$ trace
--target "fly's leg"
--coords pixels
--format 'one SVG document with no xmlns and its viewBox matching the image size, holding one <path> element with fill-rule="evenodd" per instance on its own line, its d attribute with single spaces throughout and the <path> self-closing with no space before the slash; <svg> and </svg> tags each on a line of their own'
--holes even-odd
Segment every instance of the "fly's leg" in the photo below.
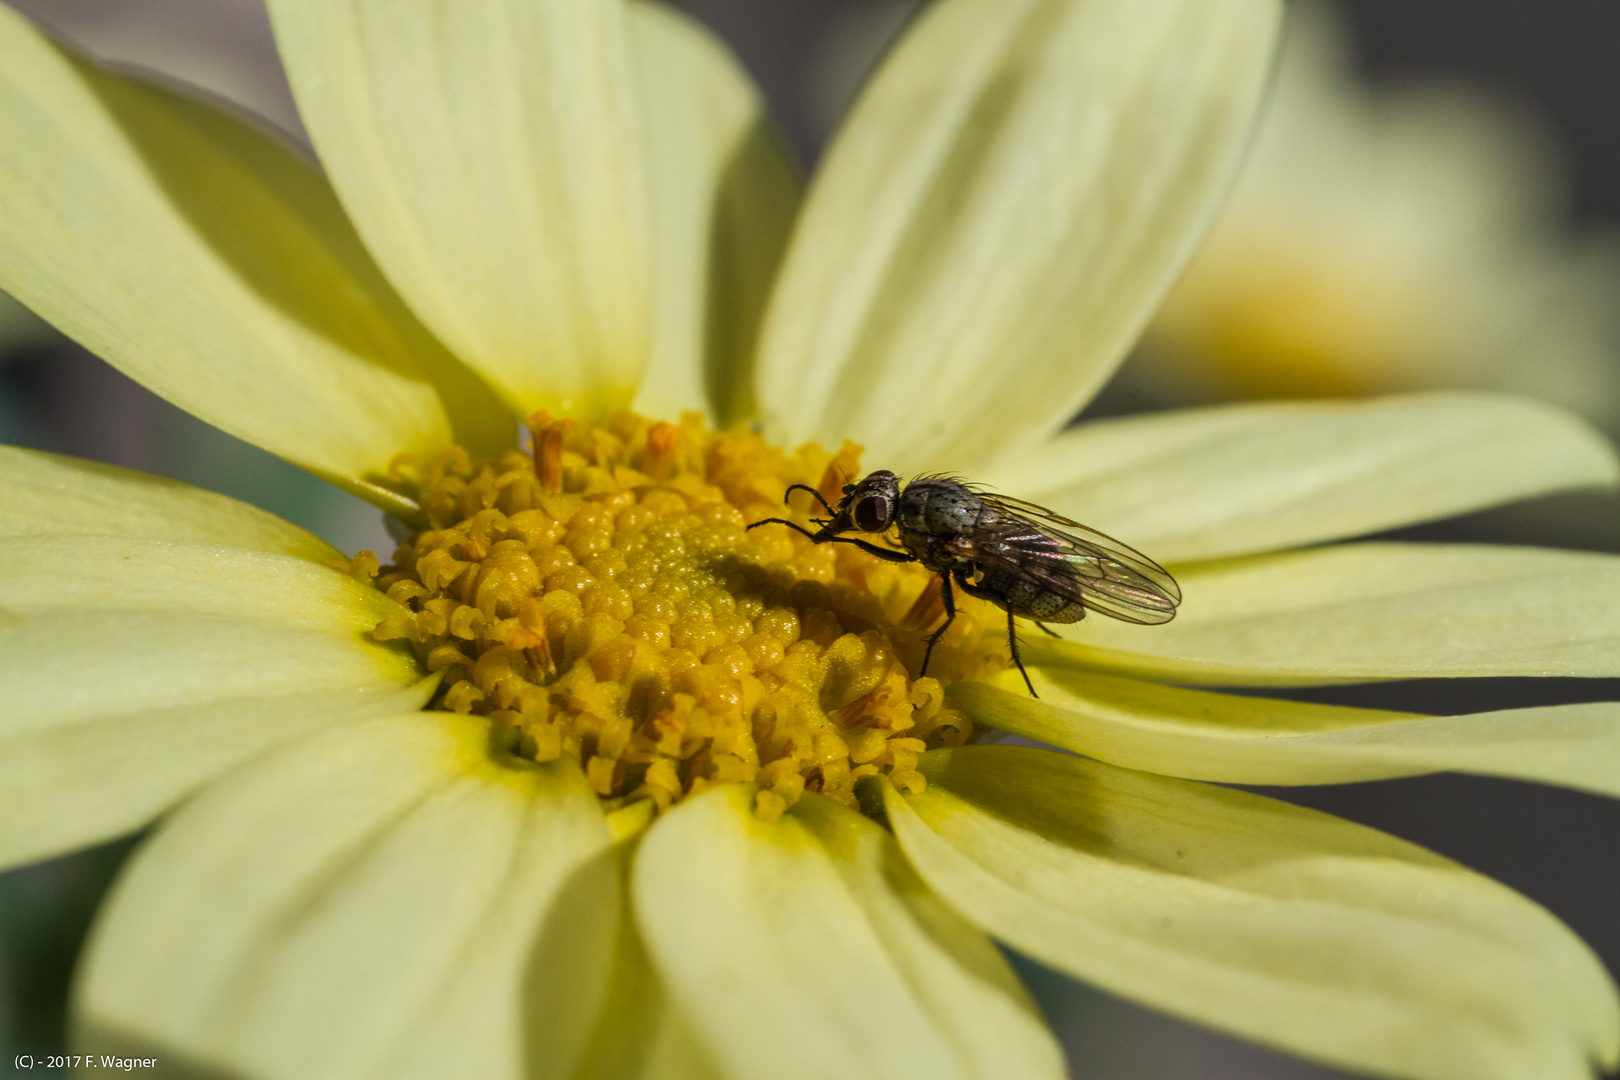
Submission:
<svg viewBox="0 0 1620 1080">
<path fill-rule="evenodd" d="M 889 548 L 882 547 L 855 538 L 833 535 L 828 535 L 824 532 L 813 533 L 799 524 L 785 519 L 767 518 L 747 525 L 748 530 L 769 523 L 782 524 L 797 531 L 816 543 L 830 542 L 851 544 L 870 554 L 890 562 L 905 563 L 917 561 L 915 556 Z"/>
<path fill-rule="evenodd" d="M 772 523 L 781 524 L 795 530 L 815 542 L 820 543 L 826 537 L 821 537 L 795 522 L 786 519 L 768 518 L 747 525 L 747 531 L 762 525 Z"/>
<path fill-rule="evenodd" d="M 1051 629 L 1043 623 L 1037 621 L 1036 624 L 1041 630 L 1050 636 L 1056 638 L 1061 638 L 1061 635 Z"/>
<path fill-rule="evenodd" d="M 933 649 L 946 632 L 954 619 L 956 614 L 951 578 L 949 574 L 940 574 L 941 598 L 946 614 L 945 621 L 938 629 L 928 636 L 924 660 L 918 677 L 920 678 L 926 674 Z"/>
<path fill-rule="evenodd" d="M 854 538 L 841 536 L 832 536 L 824 538 L 832 542 L 851 544 L 870 554 L 890 562 L 907 563 L 918 561 L 915 556 L 889 548 L 881 547 L 865 541 Z"/>
<path fill-rule="evenodd" d="M 1020 658 L 1018 639 L 1016 635 L 1013 612 L 1008 609 L 1008 636 L 1011 655 L 1014 664 L 1020 672 L 1032 697 L 1039 698 Z"/>
<path fill-rule="evenodd" d="M 836 509 L 828 503 L 818 490 L 806 484 L 799 483 L 788 486 L 784 494 L 784 503 L 794 490 L 802 490 L 809 493 L 828 513 L 836 516 Z"/>
<path fill-rule="evenodd" d="M 965 571 L 958 571 L 957 582 L 968 594 L 981 599 L 989 600 L 1004 608 L 1007 612 L 1008 624 L 1008 637 L 1012 661 L 1023 677 L 1032 697 L 1039 698 L 1021 659 L 1015 625 L 1013 611 L 1007 607 L 1004 598 L 967 580 Z M 1055 637 L 1059 636 L 1037 621 L 1040 628 Z"/>
</svg>

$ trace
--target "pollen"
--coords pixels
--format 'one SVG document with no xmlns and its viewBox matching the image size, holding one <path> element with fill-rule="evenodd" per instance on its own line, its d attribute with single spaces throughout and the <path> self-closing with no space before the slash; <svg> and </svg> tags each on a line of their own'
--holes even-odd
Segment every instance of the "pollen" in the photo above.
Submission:
<svg viewBox="0 0 1620 1080">
<path fill-rule="evenodd" d="M 535 761 L 574 757 L 607 810 L 647 799 L 660 811 L 715 784 L 753 783 L 757 815 L 774 820 L 808 789 L 852 806 L 861 779 L 882 773 L 904 790 L 921 792 L 926 782 L 915 766 L 924 749 L 961 745 L 974 735 L 970 719 L 947 704 L 944 687 L 955 680 L 986 678 L 1008 664 L 995 609 L 968 598 L 920 678 L 926 633 L 944 617 L 936 578 L 920 566 L 886 562 L 845 544 L 818 544 L 783 525 L 746 526 L 763 518 L 788 516 L 808 526 L 817 508 L 804 492 L 783 504 L 788 486 L 808 483 L 836 504 L 844 484 L 859 476 L 859 448 L 848 442 L 834 455 L 812 444 L 789 454 L 744 431 L 712 433 L 693 415 L 676 425 L 624 414 L 598 426 L 538 416 L 531 421 L 532 448 L 481 461 L 454 447 L 429 462 L 403 455 L 392 464 L 398 483 L 417 492 L 426 528 L 405 540 L 375 578 L 377 586 L 410 610 L 378 624 L 376 638 L 408 642 L 426 668 L 442 674 L 436 708 L 490 717 L 500 751 Z M 362 552 L 358 573 L 374 569 Z"/>
</svg>

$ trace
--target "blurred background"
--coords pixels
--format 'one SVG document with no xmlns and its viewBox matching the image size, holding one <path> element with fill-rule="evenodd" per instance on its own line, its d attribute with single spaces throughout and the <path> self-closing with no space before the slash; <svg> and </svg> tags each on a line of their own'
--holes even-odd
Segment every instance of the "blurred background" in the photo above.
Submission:
<svg viewBox="0 0 1620 1080">
<path fill-rule="evenodd" d="M 1337 5 L 1295 2 L 1269 113 L 1229 207 L 1145 340 L 1087 414 L 1116 414 L 1251 398 L 1353 396 L 1459 386 L 1533 394 L 1578 410 L 1613 436 L 1620 433 L 1620 166 L 1620 5 L 1610 0 L 1422 0 L 1353 0 Z M 180 478 L 257 504 L 311 529 L 345 550 L 391 550 L 376 510 L 174 409 L 66 340 L 0 293 L 0 441 L 93 458 Z M 1590 796 L 1481 778 L 1441 776 L 1343 787 L 1268 792 L 1395 832 L 1502 880 L 1554 910 L 1620 972 L 1619 804 Z M 923 0 L 683 0 L 682 6 L 725 36 L 760 84 L 807 173 L 865 78 Z M 100 58 L 153 70 L 242 104 L 303 139 L 260 0 L 11 0 L 14 6 Z M 0 875 L 0 1070 L 18 1053 L 58 1048 L 73 962 L 99 897 L 136 841 L 129 840 Z M 1099 1080 L 1322 1080 L 1340 1075 L 1138 1009 L 1018 960 L 1071 1056 L 1073 1075 Z M 1620 498 L 1585 493 L 1553 497 L 1394 534 L 1409 539 L 1511 542 L 1620 551 Z M 1436 681 L 1314 691 L 1312 699 L 1440 713 L 1620 697 L 1620 680 L 1477 680 L 1462 686 Z"/>
</svg>

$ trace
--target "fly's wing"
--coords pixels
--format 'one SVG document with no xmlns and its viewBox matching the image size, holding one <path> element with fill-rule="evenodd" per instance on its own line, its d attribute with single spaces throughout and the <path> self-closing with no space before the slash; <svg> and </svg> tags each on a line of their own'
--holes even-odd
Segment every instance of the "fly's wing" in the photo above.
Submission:
<svg viewBox="0 0 1620 1080">
<path fill-rule="evenodd" d="M 991 536 L 980 538 L 975 561 L 988 568 L 1010 574 L 1083 604 L 1089 609 L 1126 622 L 1150 625 L 1170 622 L 1182 597 L 1178 584 L 1163 567 L 1131 547 L 1036 504 L 981 491 L 976 494 L 1003 518 Z"/>
</svg>

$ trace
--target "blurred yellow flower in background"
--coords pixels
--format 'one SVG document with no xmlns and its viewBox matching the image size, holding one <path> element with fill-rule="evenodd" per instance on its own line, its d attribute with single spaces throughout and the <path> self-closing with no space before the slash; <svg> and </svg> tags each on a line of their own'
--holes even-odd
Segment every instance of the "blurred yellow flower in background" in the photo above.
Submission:
<svg viewBox="0 0 1620 1080">
<path fill-rule="evenodd" d="M 1218 783 L 1324 784 L 1461 769 L 1620 795 L 1620 707 L 1612 703 L 1433 718 L 1194 690 L 1433 676 L 1620 676 L 1620 559 L 1535 549 L 1323 543 L 1555 490 L 1615 484 L 1614 451 L 1583 422 L 1547 405 L 1482 393 L 1413 395 L 1360 404 L 1246 406 L 1065 426 L 1114 369 L 1192 250 L 1232 176 L 1264 86 L 1280 6 L 1270 0 L 940 0 L 911 29 L 864 93 L 802 201 L 745 76 L 715 40 L 667 7 L 610 0 L 513 0 L 476 6 L 271 0 L 278 40 L 324 175 L 250 124 L 176 92 L 97 69 L 0 8 L 0 286 L 157 393 L 383 507 L 405 535 L 391 565 L 342 554 L 277 518 L 187 485 L 47 454 L 0 449 L 0 858 L 12 866 L 159 823 L 108 899 L 80 972 L 76 1023 L 84 1046 L 156 1057 L 167 1070 L 222 1076 L 1058 1077 L 1062 1055 L 991 937 L 1111 992 L 1310 1058 L 1395 1077 L 1577 1080 L 1620 1058 L 1620 1004 L 1604 969 L 1557 919 L 1500 885 L 1403 841 Z M 939 615 L 926 573 L 746 523 L 777 512 L 790 482 L 833 490 L 862 460 L 875 467 L 959 470 L 1110 530 L 1175 563 L 1187 603 L 1168 628 L 1079 625 L 1027 647 L 1039 700 L 1019 690 L 994 609 L 970 604 L 923 679 L 921 639 Z M 1059 749 L 977 744 L 986 727 Z"/>
<path fill-rule="evenodd" d="M 1371 87 L 1352 73 L 1345 32 L 1330 6 L 1303 3 L 1291 8 L 1277 83 L 1237 186 L 1202 249 L 1161 310 L 1123 378 L 1162 402 L 1367 395 L 1438 388 L 1479 388 L 1527 394 L 1576 410 L 1610 431 L 1620 430 L 1620 251 L 1609 238 L 1571 236 L 1563 219 L 1553 153 L 1539 129 L 1517 111 L 1468 87 L 1443 82 Z"/>
</svg>

